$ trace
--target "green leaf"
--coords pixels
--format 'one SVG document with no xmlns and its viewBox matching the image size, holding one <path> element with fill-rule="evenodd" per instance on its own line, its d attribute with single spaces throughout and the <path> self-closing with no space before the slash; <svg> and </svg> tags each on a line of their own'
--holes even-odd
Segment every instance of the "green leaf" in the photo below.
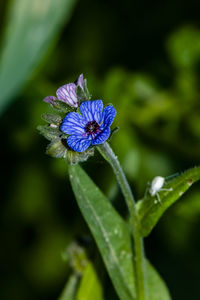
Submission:
<svg viewBox="0 0 200 300">
<path fill-rule="evenodd" d="M 80 286 L 77 292 L 76 300 L 103 300 L 103 296 L 102 287 L 100 282 L 98 278 L 94 268 L 92 264 L 90 263 L 87 264 L 87 265 L 80 283 Z"/>
<path fill-rule="evenodd" d="M 171 189 L 173 190 L 169 191 L 160 191 L 159 194 L 161 202 L 156 201 L 156 196 L 152 198 L 149 194 L 143 199 L 138 202 L 137 205 L 139 216 L 141 224 L 141 232 L 142 236 L 147 236 L 151 231 L 167 208 L 180 198 L 183 194 L 185 192 L 190 188 L 192 184 L 200 179 L 200 167 L 195 167 L 188 170 L 165 185 L 164 188 Z"/>
<path fill-rule="evenodd" d="M 168 289 L 166 285 L 158 273 L 152 265 L 147 261 L 147 273 L 148 283 L 147 282 L 148 289 L 148 299 L 151 300 L 170 300 L 171 298 Z"/>
<path fill-rule="evenodd" d="M 128 299 L 132 300 L 137 299 L 135 295 L 135 280 L 133 266 L 133 260 L 131 248 L 131 239 L 129 230 L 124 221 L 118 214 L 107 199 L 79 165 L 69 166 L 70 180 L 78 203 L 82 213 L 95 239 L 101 253 L 109 274 L 120 299 L 124 300 Z M 149 295 L 149 300 L 171 300 L 167 287 L 157 272 L 147 260 L 147 284 Z"/>
<path fill-rule="evenodd" d="M 72 9 L 76 1 L 74 0 L 34 0 L 30 1 L 24 0 L 13 0 L 9 8 L 9 12 L 6 29 L 2 43 L 3 47 L 0 54 L 1 59 L 0 66 L 0 88 L 1 92 L 0 107 L 1 112 L 5 109 L 8 104 L 16 95 L 25 83 L 31 76 L 33 72 L 49 49 L 53 41 L 55 44 L 55 38 L 63 26 L 68 21 L 72 11 Z"/>
<path fill-rule="evenodd" d="M 70 179 L 74 193 L 81 211 L 91 231 L 99 249 L 114 286 L 121 300 L 133 300 L 135 297 L 135 281 L 133 265 L 133 260 L 131 242 L 128 228 L 126 224 L 112 206 L 104 195 L 84 171 L 79 165 L 71 165 L 69 168 Z"/>
<path fill-rule="evenodd" d="M 192 68 L 196 67 L 199 61 L 200 57 L 200 30 L 196 27 L 189 25 L 190 26 L 187 25 L 180 28 L 174 32 L 172 34 L 169 38 L 167 42 L 168 51 L 175 66 L 179 68 Z"/>
<path fill-rule="evenodd" d="M 76 274 L 72 274 L 74 275 L 71 275 L 66 285 L 63 290 L 63 291 L 58 299 L 59 300 L 75 300 L 75 295 L 78 283 L 78 276 Z"/>
</svg>

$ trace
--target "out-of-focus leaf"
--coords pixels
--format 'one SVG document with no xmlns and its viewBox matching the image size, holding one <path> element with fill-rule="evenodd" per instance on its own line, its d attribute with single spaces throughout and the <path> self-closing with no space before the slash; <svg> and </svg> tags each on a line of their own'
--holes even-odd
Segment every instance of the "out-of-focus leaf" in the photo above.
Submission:
<svg viewBox="0 0 200 300">
<path fill-rule="evenodd" d="M 70 181 L 79 206 L 82 213 L 94 237 L 114 286 L 121 300 L 133 300 L 135 297 L 135 283 L 131 242 L 128 229 L 125 223 L 112 206 L 108 200 L 79 165 L 75 165 L 73 166 L 69 166 Z"/>
<path fill-rule="evenodd" d="M 100 282 L 98 278 L 94 268 L 92 264 L 90 263 L 88 263 L 83 275 L 82 280 L 81 278 L 80 286 L 77 293 L 76 300 L 103 300 L 103 296 L 102 287 Z M 59 300 L 63 300 L 65 299 L 61 299 Z M 68 300 L 67 297 L 66 300 Z"/>
<path fill-rule="evenodd" d="M 173 62 L 176 67 L 181 68 L 191 68 L 195 67 L 200 59 L 200 33 L 199 29 L 196 28 L 191 26 L 186 26 L 182 28 L 181 28 L 172 34 L 168 40 L 168 45 L 167 43 L 169 53 Z"/>
<path fill-rule="evenodd" d="M 180 202 L 178 206 L 176 206 L 172 214 L 179 218 L 181 218 L 185 221 L 192 223 L 191 225 L 194 225 L 195 221 L 198 221 L 200 216 L 200 203 L 199 199 L 200 195 L 199 194 L 199 190 L 195 190 L 190 193 L 184 198 L 184 201 Z M 189 200 L 189 204 L 188 202 Z"/>
<path fill-rule="evenodd" d="M 58 299 L 59 300 L 74 300 L 78 282 L 78 276 L 76 274 L 72 274 L 74 275 L 71 275 L 67 283 L 66 284 L 62 293 Z"/>
<path fill-rule="evenodd" d="M 141 224 L 141 232 L 142 236 L 147 236 L 151 231 L 167 208 L 171 205 L 182 196 L 184 192 L 188 190 L 193 183 L 200 179 L 200 167 L 195 167 L 188 170 L 165 185 L 165 188 L 172 189 L 171 191 L 160 191 L 159 194 L 161 202 L 155 201 L 157 196 L 153 197 L 148 195 L 137 203 L 137 206 Z"/>
<path fill-rule="evenodd" d="M 138 73 L 136 73 L 131 76 L 130 75 L 129 83 L 129 87 L 131 95 L 136 102 L 136 100 L 140 103 L 144 101 L 148 101 L 148 100 L 156 95 L 158 91 L 158 87 L 157 84 L 152 77 L 146 74 Z"/>
<path fill-rule="evenodd" d="M 147 261 L 147 269 L 148 287 L 148 296 L 149 300 L 170 300 L 171 298 L 168 289 L 166 285 L 158 273 L 152 265 Z"/>
<path fill-rule="evenodd" d="M 48 235 L 45 229 L 40 228 L 40 236 L 38 239 L 37 243 L 33 244 L 32 246 L 24 257 L 22 263 L 23 270 L 26 277 L 37 286 L 42 287 L 47 287 L 55 288 L 57 283 L 57 282 L 61 282 L 66 274 L 66 266 L 60 257 L 60 250 L 64 248 L 67 243 L 71 240 L 74 233 L 73 228 L 68 232 L 56 221 L 48 225 L 50 231 Z M 40 220 L 44 220 L 44 214 L 40 216 Z M 49 218 L 51 218 L 52 214 L 51 215 Z M 48 215 L 45 216 L 48 218 Z"/>
<path fill-rule="evenodd" d="M 48 50 L 62 26 L 69 20 L 75 0 L 12 0 L 9 9 L 10 9 L 8 17 L 6 30 L 4 35 L 1 52 L 0 71 L 0 88 L 1 92 L 0 107 L 0 111 L 2 112 L 19 91 L 20 89 L 30 77 Z"/>
</svg>

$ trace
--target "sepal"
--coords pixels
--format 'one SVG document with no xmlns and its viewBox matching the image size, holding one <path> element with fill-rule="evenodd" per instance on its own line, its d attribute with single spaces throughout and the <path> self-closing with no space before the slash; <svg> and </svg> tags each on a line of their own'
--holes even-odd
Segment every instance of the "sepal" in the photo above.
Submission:
<svg viewBox="0 0 200 300">
<path fill-rule="evenodd" d="M 80 162 L 82 162 L 86 161 L 89 157 L 94 155 L 94 148 L 90 148 L 85 151 L 80 153 L 74 151 L 69 148 L 66 142 L 66 138 L 64 139 L 60 137 L 57 138 L 51 141 L 51 143 L 47 146 L 46 153 L 47 154 L 55 158 L 64 158 L 68 164 L 72 165 L 77 164 Z"/>
<path fill-rule="evenodd" d="M 41 118 L 45 121 L 50 124 L 53 124 L 60 125 L 62 121 L 62 119 L 60 115 L 50 114 L 42 114 Z"/>
<path fill-rule="evenodd" d="M 87 85 L 87 79 L 84 79 L 84 91 L 86 95 L 88 101 L 89 100 L 91 99 L 91 94 L 89 92 Z"/>
<path fill-rule="evenodd" d="M 84 91 L 83 90 L 80 86 L 77 86 L 76 89 L 76 93 L 78 100 L 79 104 L 82 102 L 87 100 L 87 97 Z"/>
<path fill-rule="evenodd" d="M 67 150 L 66 146 L 64 145 L 63 140 L 59 139 L 55 139 L 57 140 L 54 140 L 47 146 L 46 153 L 47 154 L 55 158 L 61 158 L 66 156 Z"/>
<path fill-rule="evenodd" d="M 47 139 L 51 141 L 59 138 L 62 134 L 60 131 L 58 126 L 54 124 L 50 124 L 52 125 L 37 126 L 37 128 L 40 133 L 41 134 Z"/>
<path fill-rule="evenodd" d="M 54 105 L 52 105 L 54 109 L 60 112 L 66 113 L 71 112 L 76 110 L 75 108 L 70 106 L 66 103 L 62 101 L 58 100 L 55 100 L 54 103 Z"/>
<path fill-rule="evenodd" d="M 91 98 L 91 96 L 88 90 L 87 85 L 87 81 L 88 80 L 84 79 L 84 83 L 83 88 L 79 85 L 77 85 L 76 89 L 76 93 L 79 103 L 80 106 L 81 102 L 88 100 L 92 99 Z"/>
<path fill-rule="evenodd" d="M 89 157 L 94 155 L 94 148 L 90 148 L 85 151 L 83 152 L 76 152 L 72 150 L 71 149 L 67 151 L 65 158 L 68 164 L 72 165 L 77 164 L 80 162 L 82 162 L 86 161 Z"/>
</svg>

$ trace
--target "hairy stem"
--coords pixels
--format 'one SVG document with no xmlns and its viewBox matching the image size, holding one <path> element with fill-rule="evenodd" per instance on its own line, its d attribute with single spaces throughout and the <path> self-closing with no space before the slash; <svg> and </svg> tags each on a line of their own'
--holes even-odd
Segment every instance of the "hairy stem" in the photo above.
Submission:
<svg viewBox="0 0 200 300">
<path fill-rule="evenodd" d="M 108 143 L 101 144 L 97 147 L 100 153 L 111 166 L 116 176 L 119 185 L 123 194 L 129 211 L 131 223 L 132 233 L 134 241 L 135 257 L 136 283 L 137 293 L 137 300 L 147 300 L 146 278 L 145 265 L 145 258 L 143 246 L 143 241 L 140 235 L 139 228 L 139 220 L 134 198 L 132 192 L 125 175 L 117 158 Z"/>
</svg>

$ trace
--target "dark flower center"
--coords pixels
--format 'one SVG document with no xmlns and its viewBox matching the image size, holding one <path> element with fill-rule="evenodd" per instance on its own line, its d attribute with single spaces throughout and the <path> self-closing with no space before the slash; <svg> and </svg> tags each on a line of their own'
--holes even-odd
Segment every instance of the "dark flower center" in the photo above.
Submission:
<svg viewBox="0 0 200 300">
<path fill-rule="evenodd" d="M 95 121 L 91 121 L 89 122 L 88 122 L 85 128 L 85 130 L 87 134 L 87 135 L 91 135 L 92 137 L 93 138 L 94 138 L 96 133 L 100 133 L 101 131 L 99 124 Z"/>
</svg>

